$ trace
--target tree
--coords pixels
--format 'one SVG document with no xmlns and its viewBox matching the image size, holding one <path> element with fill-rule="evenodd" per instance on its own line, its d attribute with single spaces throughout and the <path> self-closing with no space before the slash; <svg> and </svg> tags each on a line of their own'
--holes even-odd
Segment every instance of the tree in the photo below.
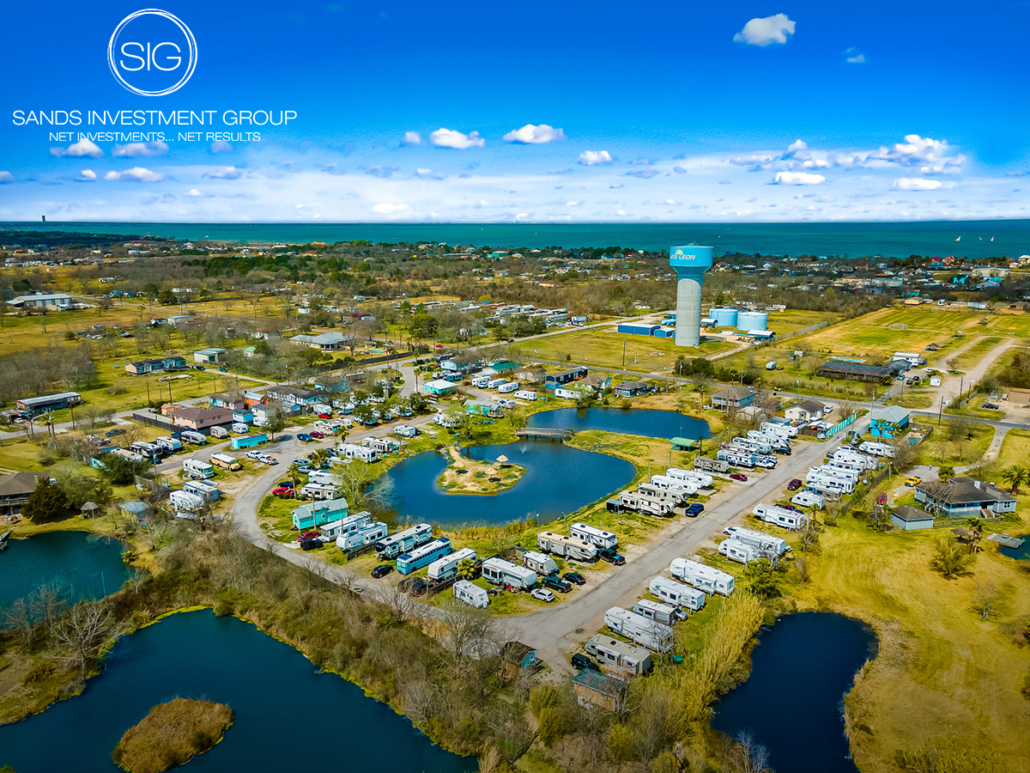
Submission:
<svg viewBox="0 0 1030 773">
<path fill-rule="evenodd" d="M 286 425 L 286 414 L 280 402 L 276 401 L 270 401 L 269 406 L 272 410 L 271 414 L 267 416 L 266 422 L 263 428 L 269 433 L 270 440 L 274 442 L 276 433 L 282 432 Z"/>
<path fill-rule="evenodd" d="M 301 471 L 296 463 L 291 463 L 287 469 L 287 474 L 292 482 L 294 483 L 294 487 L 298 488 L 302 475 Z"/>
<path fill-rule="evenodd" d="M 80 674 L 84 678 L 90 665 L 109 642 L 120 634 L 121 629 L 108 606 L 102 602 L 87 602 L 78 603 L 72 610 L 54 629 L 54 638 L 62 645 L 67 654 L 59 656 L 80 668 Z"/>
<path fill-rule="evenodd" d="M 974 554 L 979 551 L 979 546 L 983 536 L 983 527 L 981 519 L 977 517 L 971 517 L 967 519 L 966 524 L 968 531 L 967 542 L 970 552 Z"/>
<path fill-rule="evenodd" d="M 35 489 L 28 499 L 22 511 L 23 515 L 28 519 L 37 522 L 43 522 L 54 518 L 64 513 L 68 506 L 67 498 L 62 490 L 50 480 L 49 476 L 43 476 L 38 479 Z"/>
<path fill-rule="evenodd" d="M 465 558 L 460 561 L 456 570 L 457 575 L 462 579 L 470 581 L 474 579 L 477 573 L 477 562 L 471 558 Z"/>
<path fill-rule="evenodd" d="M 998 593 L 993 583 L 989 582 L 984 586 L 976 584 L 976 594 L 974 598 L 975 608 L 980 614 L 983 621 L 989 621 L 997 604 L 998 598 Z"/>
<path fill-rule="evenodd" d="M 62 479 L 58 484 L 65 494 L 69 508 L 78 509 L 87 501 L 91 501 L 103 508 L 111 502 L 113 497 L 112 487 L 107 481 L 92 475 L 72 475 Z"/>
<path fill-rule="evenodd" d="M 158 303 L 162 305 L 174 305 L 178 303 L 178 299 L 172 291 L 167 289 L 164 289 L 159 292 L 157 296 Z"/>
<path fill-rule="evenodd" d="M 1030 483 L 1030 469 L 1020 465 L 1012 465 L 1003 471 L 1001 476 L 1004 481 L 1009 484 L 1013 495 L 1018 495 L 1020 486 Z"/>
<path fill-rule="evenodd" d="M 101 475 L 113 485 L 127 485 L 135 480 L 136 475 L 144 475 L 150 470 L 151 464 L 147 460 L 134 461 L 126 457 L 111 452 L 104 455 L 102 462 Z"/>
<path fill-rule="evenodd" d="M 777 585 L 773 567 L 769 559 L 764 557 L 748 563 L 743 573 L 743 577 L 748 581 L 752 592 L 758 596 L 768 598 L 780 595 Z"/>
<path fill-rule="evenodd" d="M 933 556 L 930 565 L 944 577 L 950 579 L 963 572 L 975 561 L 975 555 L 966 550 L 953 535 L 942 535 L 936 542 Z"/>
<path fill-rule="evenodd" d="M 749 731 L 739 731 L 731 747 L 727 756 L 731 773 L 761 773 L 768 770 L 769 758 L 767 749 L 756 742 Z"/>
</svg>

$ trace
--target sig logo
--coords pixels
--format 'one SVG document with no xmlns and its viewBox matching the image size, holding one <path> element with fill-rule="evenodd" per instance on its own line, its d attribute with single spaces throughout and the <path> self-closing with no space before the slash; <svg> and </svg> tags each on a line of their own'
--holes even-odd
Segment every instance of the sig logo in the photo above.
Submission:
<svg viewBox="0 0 1030 773">
<path fill-rule="evenodd" d="M 108 61 L 112 74 L 127 90 L 142 96 L 163 96 L 173 93 L 186 84 L 195 70 L 197 59 L 197 44 L 191 30 L 176 16 L 166 11 L 154 9 L 136 11 L 121 21 L 112 34 L 108 47 Z"/>
</svg>

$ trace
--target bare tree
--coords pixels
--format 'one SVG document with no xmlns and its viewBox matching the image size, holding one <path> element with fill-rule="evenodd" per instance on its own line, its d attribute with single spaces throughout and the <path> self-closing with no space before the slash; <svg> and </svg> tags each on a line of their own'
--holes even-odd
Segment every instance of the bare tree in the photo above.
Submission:
<svg viewBox="0 0 1030 773">
<path fill-rule="evenodd" d="M 983 587 L 977 582 L 976 589 L 976 593 L 974 599 L 975 607 L 981 616 L 982 620 L 988 621 L 993 613 L 997 604 L 999 594 L 992 582 L 988 582 Z"/>
<path fill-rule="evenodd" d="M 115 619 L 108 605 L 102 602 L 80 602 L 54 628 L 53 636 L 62 645 L 66 654 L 57 657 L 79 667 L 81 676 L 84 678 L 89 667 L 108 642 L 120 635 L 122 627 Z"/>
<path fill-rule="evenodd" d="M 768 770 L 769 761 L 767 748 L 756 742 L 751 732 L 742 730 L 737 735 L 727 756 L 727 767 L 723 769 L 729 773 L 761 773 Z"/>
</svg>

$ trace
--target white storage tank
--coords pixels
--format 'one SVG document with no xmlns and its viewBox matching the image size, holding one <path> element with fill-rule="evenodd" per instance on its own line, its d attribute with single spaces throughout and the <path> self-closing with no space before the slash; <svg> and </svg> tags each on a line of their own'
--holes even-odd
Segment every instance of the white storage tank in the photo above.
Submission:
<svg viewBox="0 0 1030 773">
<path fill-rule="evenodd" d="M 742 331 L 761 330 L 767 330 L 768 320 L 768 312 L 744 311 L 737 314 L 737 329 Z"/>
<path fill-rule="evenodd" d="M 732 327 L 737 325 L 738 315 L 738 310 L 732 307 L 711 307 L 709 313 L 709 317 L 713 319 L 715 327 Z"/>
</svg>

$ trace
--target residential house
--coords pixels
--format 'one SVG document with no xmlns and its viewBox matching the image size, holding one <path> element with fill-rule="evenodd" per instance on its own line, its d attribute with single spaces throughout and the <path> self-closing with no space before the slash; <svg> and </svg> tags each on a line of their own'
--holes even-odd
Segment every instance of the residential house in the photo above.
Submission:
<svg viewBox="0 0 1030 773">
<path fill-rule="evenodd" d="M 647 393 L 648 387 L 646 383 L 639 381 L 624 381 L 614 387 L 614 394 L 619 397 L 629 397 L 641 395 Z"/>
<path fill-rule="evenodd" d="M 26 309 L 45 308 L 57 308 L 70 306 L 72 302 L 71 298 L 68 294 L 60 293 L 46 294 L 37 292 L 33 294 L 17 296 L 7 303 L 9 306 Z"/>
<path fill-rule="evenodd" d="M 891 513 L 890 518 L 891 522 L 899 529 L 904 530 L 913 530 L 933 528 L 935 517 L 918 508 L 909 506 L 902 506 L 897 508 Z"/>
<path fill-rule="evenodd" d="M 924 481 L 916 486 L 915 499 L 928 512 L 942 518 L 995 517 L 1002 513 L 1015 512 L 1017 501 L 1015 497 L 991 484 L 968 477 L 957 477 L 944 481 Z"/>
<path fill-rule="evenodd" d="M 209 396 L 209 400 L 211 407 L 215 407 L 228 408 L 234 410 L 241 410 L 245 408 L 246 404 L 243 397 L 234 398 L 230 395 L 223 393 L 217 393 Z"/>
<path fill-rule="evenodd" d="M 35 489 L 39 478 L 44 476 L 49 477 L 45 472 L 17 472 L 0 476 L 0 514 L 8 516 L 19 514 L 21 509 Z"/>
<path fill-rule="evenodd" d="M 148 359 L 127 363 L 124 367 L 124 371 L 132 375 L 143 375 L 185 369 L 187 365 L 185 358 L 181 356 L 175 355 L 165 357 Z"/>
<path fill-rule="evenodd" d="M 877 382 L 893 377 L 894 372 L 891 368 L 860 363 L 853 363 L 834 359 L 830 359 L 819 368 L 818 375 L 822 377 L 836 379 L 847 379 L 866 382 Z"/>
<path fill-rule="evenodd" d="M 539 384 L 544 383 L 546 373 L 543 367 L 539 366 L 524 366 L 516 371 L 513 378 L 521 384 Z"/>
<path fill-rule="evenodd" d="M 304 387 L 294 386 L 274 386 L 268 388 L 265 393 L 269 399 L 277 400 L 285 406 L 297 404 L 303 406 L 309 406 L 321 402 L 324 398 L 315 390 Z"/>
<path fill-rule="evenodd" d="M 785 417 L 791 421 L 800 421 L 806 423 L 822 419 L 826 411 L 826 405 L 817 400 L 807 399 L 799 403 L 791 406 L 784 411 Z"/>
<path fill-rule="evenodd" d="M 175 426 L 199 432 L 215 426 L 227 425 L 232 423 L 232 410 L 225 408 L 210 408 L 180 407 L 171 413 L 173 423 Z M 161 406 L 163 411 L 166 406 Z"/>
<path fill-rule="evenodd" d="M 478 400 L 468 400 L 464 405 L 465 412 L 471 414 L 495 418 L 503 417 L 503 412 L 499 405 L 491 402 Z"/>
<path fill-rule="evenodd" d="M 35 397 L 18 399 L 15 403 L 15 407 L 20 411 L 34 416 L 47 412 L 64 409 L 77 404 L 81 402 L 81 395 L 76 392 L 65 392 Z"/>
<path fill-rule="evenodd" d="M 226 354 L 227 349 L 214 347 L 194 351 L 193 354 L 195 363 L 218 364 L 220 356 Z"/>
<path fill-rule="evenodd" d="M 276 408 L 268 404 L 260 404 L 253 406 L 252 410 L 253 424 L 258 427 L 267 426 L 271 420 L 275 413 Z M 281 402 L 280 407 L 284 414 L 288 418 L 294 418 L 303 414 L 304 408 L 301 404 L 295 403 L 289 404 Z"/>
<path fill-rule="evenodd" d="M 611 385 L 612 380 L 610 375 L 605 373 L 596 372 L 594 373 L 589 373 L 580 383 L 591 388 L 599 395 L 603 395 L 611 389 Z"/>
<path fill-rule="evenodd" d="M 457 389 L 457 385 L 449 381 L 442 379 L 437 379 L 423 383 L 423 393 L 436 396 L 441 396 L 451 393 Z"/>
<path fill-rule="evenodd" d="M 500 662 L 499 669 L 501 677 L 505 680 L 527 676 L 539 669 L 542 663 L 537 657 L 534 649 L 527 645 L 516 641 L 508 641 L 500 647 Z"/>
<path fill-rule="evenodd" d="M 266 397 L 263 393 L 250 390 L 244 391 L 244 401 L 246 406 L 251 407 L 263 404 L 266 402 Z"/>
<path fill-rule="evenodd" d="M 557 373 L 546 374 L 545 379 L 545 388 L 552 389 L 586 377 L 589 371 L 585 366 L 577 366 Z"/>
<path fill-rule="evenodd" d="M 299 334 L 294 336 L 288 340 L 293 343 L 302 344 L 312 348 L 318 349 L 323 352 L 329 352 L 347 349 L 353 336 L 332 332 L 320 334 L 316 335 Z"/>
<path fill-rule="evenodd" d="M 312 529 L 335 520 L 346 518 L 348 514 L 348 504 L 346 498 L 337 498 L 329 500 L 315 501 L 300 506 L 292 511 L 292 517 L 293 527 L 299 530 Z"/>
<path fill-rule="evenodd" d="M 905 431 L 909 427 L 910 411 L 899 406 L 889 406 L 889 407 L 874 409 L 871 414 L 870 426 L 872 436 L 880 438 L 895 438 Z"/>
<path fill-rule="evenodd" d="M 582 669 L 572 680 L 573 687 L 577 702 L 581 707 L 598 706 L 610 711 L 615 711 L 622 705 L 629 687 L 629 682 L 613 678 L 590 669 Z"/>
<path fill-rule="evenodd" d="M 755 395 L 753 390 L 749 388 L 737 385 L 731 385 L 715 391 L 712 395 L 712 407 L 727 411 L 731 409 L 737 409 L 752 406 L 755 400 Z"/>
</svg>

